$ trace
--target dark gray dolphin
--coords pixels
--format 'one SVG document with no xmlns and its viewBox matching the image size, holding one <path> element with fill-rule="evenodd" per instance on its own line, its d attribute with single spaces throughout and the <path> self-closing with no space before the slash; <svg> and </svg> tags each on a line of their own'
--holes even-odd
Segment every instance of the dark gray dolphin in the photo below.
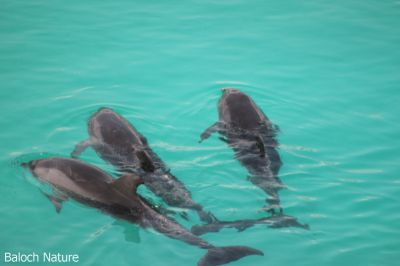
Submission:
<svg viewBox="0 0 400 266">
<path fill-rule="evenodd" d="M 217 132 L 221 135 L 220 139 L 226 142 L 234 150 L 236 159 L 248 170 L 250 174 L 249 179 L 253 184 L 259 187 L 269 195 L 267 202 L 269 205 L 265 209 L 274 213 L 275 207 L 280 209 L 280 201 L 278 191 L 284 186 L 278 176 L 279 170 L 282 164 L 277 148 L 278 144 L 276 137 L 277 129 L 250 97 L 236 89 L 228 88 L 222 90 L 223 94 L 219 101 L 218 107 L 219 115 L 219 121 L 208 128 L 202 133 L 200 142 L 209 137 L 212 133 Z"/>
<path fill-rule="evenodd" d="M 191 245 L 197 246 L 208 251 L 204 257 L 198 263 L 199 266 L 207 266 L 220 265 L 228 263 L 249 255 L 264 255 L 261 251 L 251 248 L 243 246 L 216 247 L 193 234 L 180 225 L 174 220 L 161 214 L 149 203 L 136 192 L 137 186 L 142 183 L 141 178 L 134 174 L 127 174 L 114 181 L 109 175 L 98 168 L 74 159 L 60 158 L 51 158 L 31 161 L 23 166 L 27 167 L 36 178 L 40 181 L 48 184 L 58 193 L 51 196 L 52 203 L 56 203 L 58 211 L 61 207 L 61 202 L 69 198 L 86 205 L 96 208 L 116 218 L 124 220 L 139 225 L 144 228 L 151 228 L 171 238 L 183 241 Z"/>
<path fill-rule="evenodd" d="M 266 224 L 269 228 L 274 228 L 297 227 L 309 230 L 309 224 L 301 224 L 295 217 L 281 214 L 277 214 L 270 217 L 261 218 L 252 220 L 252 219 L 239 220 L 235 221 L 219 221 L 211 224 L 199 225 L 194 226 L 191 228 L 191 232 L 196 235 L 200 235 L 211 232 L 218 232 L 224 228 L 235 228 L 240 232 L 245 230 L 248 228 L 253 226 L 257 224 Z"/>
<path fill-rule="evenodd" d="M 218 220 L 209 212 L 205 212 L 202 206 L 193 200 L 190 193 L 186 188 L 169 170 L 165 164 L 149 146 L 145 137 L 141 134 L 125 119 L 120 115 L 108 108 L 100 108 L 97 112 L 92 115 L 88 123 L 88 131 L 90 138 L 77 144 L 71 156 L 76 159 L 86 148 L 90 146 L 106 161 L 118 168 L 121 172 L 136 173 L 141 176 L 146 186 L 156 195 L 163 199 L 169 205 L 175 207 L 190 209 L 197 211 L 201 220 L 210 223 Z"/>
</svg>

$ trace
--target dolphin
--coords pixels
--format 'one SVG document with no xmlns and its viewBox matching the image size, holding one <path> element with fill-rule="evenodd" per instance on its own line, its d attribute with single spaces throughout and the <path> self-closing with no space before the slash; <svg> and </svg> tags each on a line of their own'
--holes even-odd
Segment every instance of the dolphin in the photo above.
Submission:
<svg viewBox="0 0 400 266">
<path fill-rule="evenodd" d="M 88 124 L 88 131 L 90 138 L 77 144 L 70 157 L 76 158 L 87 148 L 91 146 L 101 158 L 110 163 L 122 172 L 141 174 L 144 183 L 153 193 L 161 198 L 169 205 L 175 207 L 195 210 L 203 222 L 211 223 L 217 220 L 215 216 L 209 212 L 204 211 L 203 206 L 195 202 L 192 198 L 190 193 L 184 185 L 172 174 L 165 164 L 150 147 L 145 137 L 141 134 L 124 118 L 109 108 L 102 107 L 90 117 Z"/>
<path fill-rule="evenodd" d="M 297 227 L 309 230 L 309 224 L 301 224 L 295 217 L 287 215 L 282 214 L 278 214 L 270 217 L 266 217 L 258 219 L 249 219 L 234 221 L 218 221 L 214 223 L 202 225 L 196 225 L 191 228 L 191 232 L 196 235 L 200 235 L 211 232 L 218 232 L 224 228 L 234 228 L 241 232 L 257 224 L 266 224 L 269 228 L 274 228 Z"/>
<path fill-rule="evenodd" d="M 200 137 L 200 142 L 206 139 L 216 132 L 220 133 L 220 139 L 228 144 L 234 150 L 236 159 L 249 171 L 250 175 L 248 178 L 252 183 L 262 189 L 269 196 L 266 200 L 268 204 L 264 209 L 273 213 L 278 209 L 282 212 L 278 190 L 284 186 L 278 176 L 279 170 L 282 164 L 278 151 L 277 152 L 278 143 L 276 136 L 278 129 L 266 116 L 250 97 L 237 89 L 231 88 L 226 88 L 222 90 L 222 95 L 218 104 L 219 120 L 204 131 Z"/>
<path fill-rule="evenodd" d="M 228 263 L 249 255 L 263 255 L 263 252 L 246 246 L 237 246 L 217 247 L 209 243 L 188 231 L 174 220 L 160 213 L 148 202 L 136 192 L 137 188 L 144 181 L 138 176 L 131 173 L 126 174 L 115 180 L 110 176 L 98 168 L 75 159 L 54 157 L 52 158 L 34 160 L 27 163 L 23 164 L 38 180 L 51 186 L 57 192 L 49 198 L 55 203 L 57 211 L 60 210 L 62 202 L 70 198 L 84 205 L 93 207 L 118 219 L 124 220 L 138 225 L 144 228 L 151 228 L 160 233 L 164 234 L 168 237 L 179 240 L 198 247 L 207 250 L 206 254 L 198 263 L 199 266 L 209 266 L 220 265 Z"/>
</svg>

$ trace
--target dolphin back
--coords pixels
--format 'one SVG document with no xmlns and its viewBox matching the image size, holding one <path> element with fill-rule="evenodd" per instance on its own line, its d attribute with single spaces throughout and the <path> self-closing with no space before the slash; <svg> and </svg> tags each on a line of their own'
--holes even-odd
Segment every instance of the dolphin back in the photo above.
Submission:
<svg viewBox="0 0 400 266">
<path fill-rule="evenodd" d="M 204 257 L 199 261 L 198 266 L 214 266 L 226 264 L 240 259 L 246 256 L 253 255 L 257 255 L 264 256 L 263 252 L 259 251 L 259 250 L 244 246 L 228 246 L 226 247 L 218 247 L 210 248 Z"/>
</svg>

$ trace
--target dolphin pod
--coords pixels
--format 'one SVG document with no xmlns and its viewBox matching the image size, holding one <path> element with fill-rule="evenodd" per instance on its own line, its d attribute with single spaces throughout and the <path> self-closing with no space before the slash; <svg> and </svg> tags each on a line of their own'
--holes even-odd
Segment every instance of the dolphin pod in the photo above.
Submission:
<svg viewBox="0 0 400 266">
<path fill-rule="evenodd" d="M 77 144 L 71 155 L 74 158 L 78 157 L 87 147 L 91 146 L 103 159 L 116 167 L 122 172 L 136 173 L 141 176 L 145 185 L 155 194 L 161 198 L 170 206 L 195 210 L 202 221 L 209 223 L 216 221 L 216 217 L 209 212 L 205 212 L 202 206 L 193 200 L 190 193 L 186 188 L 169 170 L 164 163 L 150 147 L 145 137 L 141 134 L 124 118 L 109 108 L 100 108 L 96 113 L 91 116 L 88 123 L 88 131 L 90 138 Z"/>
<path fill-rule="evenodd" d="M 201 248 L 209 250 L 206 254 L 198 263 L 199 266 L 205 266 L 222 265 L 249 255 L 264 255 L 261 251 L 249 247 L 243 246 L 216 247 L 188 231 L 173 219 L 166 216 L 157 211 L 154 207 L 136 192 L 137 187 L 144 182 L 140 177 L 134 174 L 126 174 L 115 180 L 106 173 L 95 167 L 74 159 L 60 158 L 57 157 L 31 161 L 25 165 L 37 179 L 50 185 L 58 196 L 52 196 L 52 201 L 57 203 L 55 208 L 60 208 L 62 202 L 70 198 L 80 203 L 100 210 L 116 218 L 124 220 L 138 225 L 144 228 L 151 228 L 171 238 L 176 239 Z"/>
<path fill-rule="evenodd" d="M 91 116 L 88 122 L 89 138 L 77 144 L 71 154 L 72 159 L 59 157 L 35 160 L 20 164 L 31 172 L 40 182 L 48 184 L 54 193 L 43 193 L 53 203 L 58 213 L 61 209 L 64 201 L 72 199 L 84 205 L 95 208 L 120 220 L 124 220 L 144 228 L 152 229 L 169 237 L 208 250 L 198 263 L 199 266 L 211 266 L 222 265 L 250 255 L 265 255 L 260 250 L 244 246 L 216 247 L 198 236 L 210 232 L 217 232 L 224 228 L 236 228 L 239 232 L 258 224 L 264 224 L 271 228 L 294 227 L 309 229 L 309 225 L 300 223 L 295 217 L 283 214 L 278 191 L 284 187 L 278 176 L 279 170 L 282 164 L 278 151 L 278 143 L 276 137 L 278 129 L 267 117 L 249 96 L 236 89 L 222 89 L 223 94 L 218 104 L 219 120 L 201 134 L 200 143 L 217 131 L 220 135 L 220 139 L 228 144 L 235 153 L 235 157 L 250 173 L 249 180 L 264 191 L 268 195 L 264 209 L 272 213 L 270 217 L 229 221 L 220 221 L 210 212 L 205 211 L 203 206 L 193 200 L 190 191 L 171 172 L 159 156 L 152 150 L 145 137 L 127 120 L 110 108 L 101 108 Z M 154 205 L 136 191 L 142 183 L 170 206 L 196 211 L 200 219 L 204 224 L 192 226 L 190 231 L 179 224 L 175 219 L 166 215 L 172 212 Z M 100 169 L 77 159 L 82 152 L 89 147 L 93 148 L 101 158 L 112 165 L 120 172 L 121 176 L 117 179 Z"/>
</svg>

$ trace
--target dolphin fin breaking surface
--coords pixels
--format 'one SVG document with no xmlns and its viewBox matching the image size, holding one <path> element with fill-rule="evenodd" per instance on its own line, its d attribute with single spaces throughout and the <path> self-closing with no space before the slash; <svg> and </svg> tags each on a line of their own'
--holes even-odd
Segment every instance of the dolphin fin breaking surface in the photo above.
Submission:
<svg viewBox="0 0 400 266">
<path fill-rule="evenodd" d="M 153 172 L 155 171 L 155 167 L 151 159 L 148 154 L 144 151 L 142 150 L 138 150 L 137 152 L 136 150 L 136 155 L 140 162 L 140 167 L 146 172 Z"/>
<path fill-rule="evenodd" d="M 256 136 L 256 140 L 257 146 L 259 150 L 260 154 L 260 157 L 263 158 L 265 157 L 265 146 L 263 141 L 261 137 L 260 136 Z"/>
<path fill-rule="evenodd" d="M 112 186 L 117 190 L 123 193 L 128 196 L 137 196 L 136 192 L 137 188 L 140 184 L 144 184 L 141 178 L 135 175 L 131 174 L 126 174 L 112 182 Z"/>
</svg>

